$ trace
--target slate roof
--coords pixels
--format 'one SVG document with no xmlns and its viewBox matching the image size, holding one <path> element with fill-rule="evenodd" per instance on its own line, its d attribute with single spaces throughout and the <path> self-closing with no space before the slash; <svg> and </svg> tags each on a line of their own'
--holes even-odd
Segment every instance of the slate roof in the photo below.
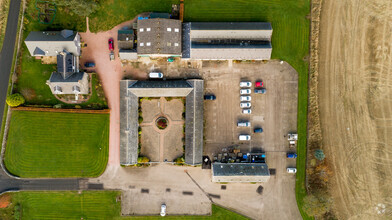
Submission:
<svg viewBox="0 0 392 220">
<path fill-rule="evenodd" d="M 132 30 L 119 30 L 118 33 L 117 41 L 119 49 L 127 49 L 125 50 L 133 49 L 134 45 L 134 31 Z"/>
<path fill-rule="evenodd" d="M 28 36 L 25 40 L 25 43 L 29 51 L 32 56 L 57 56 L 59 52 L 66 50 L 67 51 L 77 56 L 81 55 L 80 54 L 80 38 L 77 32 L 70 30 L 65 30 L 61 31 L 36 31 L 30 32 Z"/>
<path fill-rule="evenodd" d="M 72 74 L 72 75 L 65 79 L 63 77 L 61 74 L 57 72 L 53 72 L 49 80 L 51 82 L 55 82 L 70 83 L 77 82 L 83 78 L 84 74 L 84 72 L 79 72 Z"/>
<path fill-rule="evenodd" d="M 138 54 L 155 55 L 181 55 L 181 47 L 182 28 L 181 21 L 172 19 L 167 19 L 158 18 L 154 19 L 148 19 L 138 20 L 137 39 L 138 44 L 137 47 Z"/>
<path fill-rule="evenodd" d="M 186 80 L 154 81 L 120 80 L 120 85 L 120 163 L 124 165 L 131 165 L 137 163 L 138 151 L 138 119 L 139 97 L 186 97 L 185 128 L 185 163 L 193 165 L 202 163 L 203 141 L 203 92 L 204 84 L 203 80 Z"/>
<path fill-rule="evenodd" d="M 216 176 L 270 176 L 269 170 L 267 164 L 263 163 L 214 163 L 212 164 L 213 168 L 213 175 Z"/>
<path fill-rule="evenodd" d="M 57 56 L 57 72 L 61 74 L 64 79 L 68 78 L 69 77 L 73 74 L 75 70 L 73 69 L 75 65 L 75 59 L 73 55 L 67 52 L 62 52 L 58 55 Z"/>
</svg>

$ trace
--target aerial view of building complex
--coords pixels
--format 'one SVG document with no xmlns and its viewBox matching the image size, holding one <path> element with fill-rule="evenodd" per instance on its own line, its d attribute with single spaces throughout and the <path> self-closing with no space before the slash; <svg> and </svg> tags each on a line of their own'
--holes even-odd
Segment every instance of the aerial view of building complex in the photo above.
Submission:
<svg viewBox="0 0 392 220">
<path fill-rule="evenodd" d="M 134 218 L 207 219 L 388 219 L 392 218 L 392 154 L 390 128 L 390 58 L 392 7 L 389 1 L 311 0 L 284 1 L 276 0 L 245 1 L 157 0 L 0 0 L 0 114 L 1 120 L 0 219 L 127 219 Z"/>
</svg>

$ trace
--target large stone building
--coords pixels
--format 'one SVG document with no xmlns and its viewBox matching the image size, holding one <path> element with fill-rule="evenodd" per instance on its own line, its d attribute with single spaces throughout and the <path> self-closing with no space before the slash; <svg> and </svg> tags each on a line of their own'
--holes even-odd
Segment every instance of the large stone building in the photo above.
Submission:
<svg viewBox="0 0 392 220">
<path fill-rule="evenodd" d="M 53 94 L 74 94 L 77 100 L 77 95 L 82 94 L 89 94 L 89 87 L 88 74 L 83 72 L 79 72 L 79 58 L 70 53 L 66 51 L 61 51 L 57 56 L 57 71 L 52 73 L 50 78 L 46 83 L 50 88 Z"/>
<path fill-rule="evenodd" d="M 138 56 L 148 56 L 153 57 L 162 56 L 166 57 L 171 56 L 181 56 L 182 40 L 182 25 L 181 21 L 172 19 L 158 18 L 152 18 L 146 19 L 138 20 L 137 25 L 137 50 Z"/>
<path fill-rule="evenodd" d="M 120 163 L 123 165 L 132 165 L 137 163 L 138 155 L 138 134 L 139 98 L 144 97 L 186 97 L 185 108 L 185 163 L 192 165 L 200 164 L 202 162 L 203 144 L 203 94 L 204 84 L 203 80 L 195 79 L 190 80 L 177 80 L 153 81 L 120 80 L 120 112 L 121 116 L 120 125 Z"/>
</svg>

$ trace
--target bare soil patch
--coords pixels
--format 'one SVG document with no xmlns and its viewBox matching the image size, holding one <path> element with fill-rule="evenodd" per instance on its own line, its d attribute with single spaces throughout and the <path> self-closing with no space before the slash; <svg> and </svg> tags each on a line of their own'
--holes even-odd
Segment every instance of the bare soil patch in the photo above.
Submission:
<svg viewBox="0 0 392 220">
<path fill-rule="evenodd" d="M 392 77 L 390 73 L 392 66 L 391 34 L 392 28 L 392 3 L 388 0 L 343 0 L 341 1 L 324 1 L 321 14 L 320 38 L 319 100 L 321 127 L 325 152 L 333 167 L 335 175 L 330 189 L 334 199 L 334 208 L 339 219 L 381 219 L 390 218 L 391 214 L 392 170 L 392 89 Z"/>
<path fill-rule="evenodd" d="M 0 208 L 7 208 L 11 202 L 11 195 L 8 193 L 1 195 L 0 198 Z"/>
</svg>

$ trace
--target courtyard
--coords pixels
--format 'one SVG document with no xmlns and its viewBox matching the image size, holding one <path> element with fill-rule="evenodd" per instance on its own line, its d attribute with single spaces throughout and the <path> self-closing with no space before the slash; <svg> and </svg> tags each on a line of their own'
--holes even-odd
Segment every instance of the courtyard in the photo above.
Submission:
<svg viewBox="0 0 392 220">
<path fill-rule="evenodd" d="M 139 124 L 141 131 L 141 148 L 140 155 L 148 157 L 151 162 L 171 162 L 177 158 L 183 156 L 184 152 L 184 141 L 185 136 L 184 131 L 184 123 L 183 114 L 185 110 L 183 99 L 179 98 L 175 98 L 171 99 L 162 97 L 153 99 L 141 98 L 141 110 L 143 122 Z M 167 127 L 163 128 L 159 128 L 156 121 L 161 118 L 165 118 L 167 122 Z"/>
</svg>

